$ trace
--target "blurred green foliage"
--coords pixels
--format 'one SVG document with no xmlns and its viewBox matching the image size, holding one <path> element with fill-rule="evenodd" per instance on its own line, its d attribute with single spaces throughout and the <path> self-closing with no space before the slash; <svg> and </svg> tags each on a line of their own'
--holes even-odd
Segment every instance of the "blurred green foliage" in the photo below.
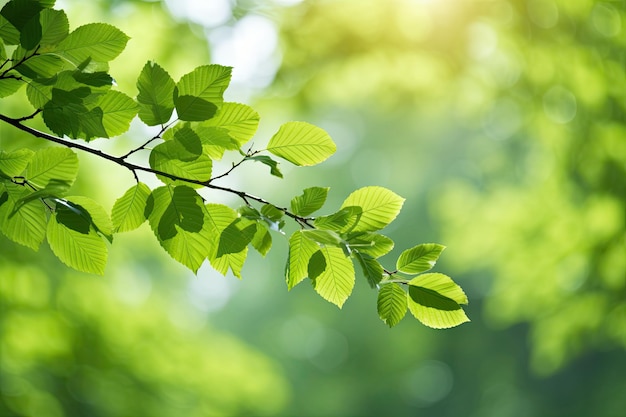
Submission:
<svg viewBox="0 0 626 417">
<path fill-rule="evenodd" d="M 469 295 L 472 323 L 443 334 L 405 320 L 391 331 L 376 321 L 363 281 L 341 314 L 300 286 L 286 295 L 281 257 L 254 258 L 244 271 L 245 286 L 203 270 L 190 282 L 184 270 L 169 265 L 158 248 L 140 241 L 115 242 L 129 249 L 114 255 L 104 280 L 65 271 L 46 253 L 33 254 L 0 239 L 0 373 L 0 415 L 88 415 L 319 415 L 556 416 L 622 416 L 624 411 L 626 326 L 625 168 L 626 8 L 625 1 L 471 0 L 317 1 L 277 9 L 254 1 L 238 2 L 234 10 L 238 19 L 250 13 L 272 18 L 280 28 L 281 63 L 273 85 L 259 96 L 256 107 L 261 114 L 279 114 L 283 121 L 300 117 L 324 127 L 338 144 L 338 152 L 323 169 L 291 174 L 293 183 L 333 186 L 328 197 L 339 205 L 348 191 L 362 185 L 390 186 L 408 201 L 392 232 L 399 248 L 414 241 L 440 241 L 448 247 L 439 265 L 456 276 Z M 67 2 L 71 21 L 107 20 L 133 37 L 116 71 L 129 91 L 147 56 L 173 68 L 182 53 L 187 61 L 173 77 L 210 59 L 201 28 L 170 20 L 158 2 Z M 232 292 L 222 309 L 196 308 L 197 296 L 216 290 L 219 281 Z M 292 182 L 249 180 L 269 197 L 289 198 L 297 193 Z M 112 203 L 113 195 L 97 175 L 77 185 L 102 192 Z M 6 145 L 7 129 L 0 126 L 0 144 Z M 99 165 L 85 157 L 82 170 Z M 178 38 L 196 47 L 177 48 Z M 277 120 L 262 120 L 262 126 L 277 124 Z M 224 302 L 207 295 L 206 302 Z M 223 24 L 232 29 L 235 17 Z"/>
</svg>

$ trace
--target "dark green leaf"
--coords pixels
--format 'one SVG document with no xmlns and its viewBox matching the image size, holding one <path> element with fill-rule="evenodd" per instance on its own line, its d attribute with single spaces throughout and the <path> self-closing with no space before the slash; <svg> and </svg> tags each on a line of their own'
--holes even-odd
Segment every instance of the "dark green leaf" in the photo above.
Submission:
<svg viewBox="0 0 626 417">
<path fill-rule="evenodd" d="M 357 260 L 362 269 L 363 273 L 369 284 L 371 288 L 376 288 L 376 287 L 382 279 L 384 273 L 384 269 L 378 261 L 372 257 L 366 254 L 362 253 L 358 251 L 352 251 L 353 255 Z"/>
<path fill-rule="evenodd" d="M 259 162 L 270 167 L 270 174 L 279 178 L 283 178 L 283 174 L 278 167 L 279 163 L 268 156 L 262 155 L 256 155 L 248 158 L 248 159 Z"/>
<path fill-rule="evenodd" d="M 314 280 L 326 270 L 327 265 L 326 260 L 321 250 L 318 250 L 313 254 L 309 260 L 307 268 L 308 276 L 311 280 Z"/>
<path fill-rule="evenodd" d="M 245 249 L 247 245 L 251 242 L 255 235 L 257 228 L 257 223 L 253 221 L 243 218 L 237 218 L 221 232 L 216 257 L 218 258 L 227 254 L 238 253 Z"/>
</svg>

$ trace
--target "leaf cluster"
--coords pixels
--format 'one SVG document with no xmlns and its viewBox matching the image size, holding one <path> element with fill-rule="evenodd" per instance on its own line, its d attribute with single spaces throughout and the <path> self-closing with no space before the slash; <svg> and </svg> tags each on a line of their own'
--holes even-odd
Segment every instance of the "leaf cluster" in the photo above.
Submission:
<svg viewBox="0 0 626 417">
<path fill-rule="evenodd" d="M 341 308 L 354 289 L 356 264 L 371 287 L 379 290 L 378 311 L 382 321 L 393 327 L 405 316 L 407 309 L 425 325 L 436 328 L 453 327 L 468 320 L 460 305 L 468 303 L 463 291 L 447 276 L 435 273 L 422 274 L 433 267 L 444 246 L 426 243 L 404 251 L 397 260 L 395 271 L 386 270 L 378 260 L 394 248 L 393 240 L 379 232 L 397 217 L 405 200 L 384 187 L 370 186 L 352 192 L 335 213 L 313 217 L 326 203 L 329 187 L 310 187 L 291 199 L 289 207 L 273 204 L 250 193 L 221 186 L 218 182 L 245 163 L 258 162 L 270 168 L 270 175 L 283 178 L 277 157 L 297 166 L 311 166 L 323 162 L 337 150 L 335 144 L 325 130 L 305 122 L 285 122 L 269 140 L 264 150 L 243 149 L 256 133 L 260 118 L 254 109 L 244 104 L 223 101 L 233 69 L 219 65 L 199 66 L 176 81 L 157 63 L 148 61 L 138 76 L 136 98 L 116 90 L 107 64 L 124 50 L 129 36 L 111 25 L 93 22 L 71 31 L 64 11 L 51 9 L 55 1 L 12 0 L 0 10 L 0 97 L 10 96 L 23 87 L 35 113 L 16 120 L 0 114 L 1 120 L 29 134 L 63 146 L 35 150 L 0 151 L 0 231 L 16 243 L 37 250 L 45 239 L 57 257 L 66 265 L 80 271 L 104 274 L 108 249 L 116 234 L 131 231 L 147 222 L 161 246 L 174 259 L 196 273 L 205 261 L 222 274 L 232 273 L 240 278 L 250 247 L 265 257 L 272 245 L 273 233 L 283 237 L 288 219 L 300 227 L 290 235 L 285 277 L 288 290 L 308 278 L 318 295 Z M 78 175 L 78 157 L 73 148 L 96 155 L 131 171 L 137 181 L 117 199 L 110 214 L 97 202 L 85 196 L 68 194 Z M 141 145 L 118 157 L 77 142 L 114 137 L 126 132 L 135 118 L 158 131 Z M 244 202 L 237 209 L 207 201 L 198 191 L 204 188 L 235 194 Z M 216 175 L 212 165 L 229 151 L 241 158 L 226 172 Z M 138 170 L 155 174 L 163 184 L 153 189 L 139 181 Z M 40 132 L 24 124 L 39 115 L 52 134 Z M 128 158 L 135 153 L 147 154 L 145 166 L 131 163 Z"/>
</svg>

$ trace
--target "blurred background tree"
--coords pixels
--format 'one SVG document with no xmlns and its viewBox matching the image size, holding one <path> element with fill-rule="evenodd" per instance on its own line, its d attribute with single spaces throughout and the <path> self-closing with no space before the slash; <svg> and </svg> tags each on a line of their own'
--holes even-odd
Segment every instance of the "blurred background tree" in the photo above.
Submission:
<svg viewBox="0 0 626 417">
<path fill-rule="evenodd" d="M 202 267 L 197 278 L 169 260 L 154 243 L 146 243 L 140 233 L 118 238 L 104 279 L 67 271 L 43 249 L 35 255 L 0 238 L 0 415 L 101 416 L 253 415 L 344 416 L 413 415 L 466 416 L 622 416 L 624 411 L 626 326 L 626 154 L 625 129 L 626 1 L 466 0 L 209 1 L 65 1 L 56 4 L 67 11 L 71 22 L 109 21 L 133 38 L 112 69 L 122 90 L 133 93 L 135 78 L 147 58 L 169 67 L 175 80 L 190 67 L 210 62 L 235 66 L 230 100 L 250 102 L 262 114 L 261 135 L 292 119 L 308 120 L 327 129 L 340 149 L 323 168 L 290 173 L 290 180 L 246 178 L 246 187 L 277 201 L 288 201 L 298 186 L 328 185 L 338 206 L 349 190 L 365 185 L 388 186 L 408 200 L 392 231 L 399 248 L 415 241 L 438 241 L 449 246 L 437 269 L 451 273 L 468 292 L 472 323 L 441 333 L 407 320 L 390 331 L 374 317 L 373 297 L 362 281 L 341 313 L 300 286 L 286 295 L 279 238 L 267 259 L 253 258 L 244 270 L 244 283 Z M 111 205 L 117 193 L 96 175 L 76 186 L 100 192 Z M 0 125 L 0 147 L 16 147 L 7 128 Z M 82 157 L 81 170 L 96 169 L 100 162 Z M 133 142 L 132 130 L 122 141 Z"/>
</svg>

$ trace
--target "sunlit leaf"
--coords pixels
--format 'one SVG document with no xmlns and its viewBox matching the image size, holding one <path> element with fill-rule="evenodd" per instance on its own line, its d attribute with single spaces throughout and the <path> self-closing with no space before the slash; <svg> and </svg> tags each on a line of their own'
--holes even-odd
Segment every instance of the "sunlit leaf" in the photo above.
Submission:
<svg viewBox="0 0 626 417">
<path fill-rule="evenodd" d="M 305 237 L 311 240 L 320 244 L 336 246 L 340 246 L 342 244 L 343 240 L 340 235 L 330 230 L 320 230 L 312 229 L 310 230 L 303 230 L 302 232 Z"/>
<path fill-rule="evenodd" d="M 52 148 L 46 148 L 38 150 L 33 156 L 26 170 L 26 179 L 33 185 L 39 188 L 44 188 L 52 179 L 65 182 L 71 185 L 74 181 L 78 172 L 78 157 L 73 151 L 67 148 L 54 147 Z"/>
<path fill-rule="evenodd" d="M 211 118 L 221 106 L 223 102 L 223 94 L 230 82 L 232 68 L 213 64 L 198 67 L 191 72 L 182 76 L 176 87 L 174 94 L 174 101 L 179 119 L 187 121 L 203 121 Z"/>
<path fill-rule="evenodd" d="M 10 152 L 0 150 L 0 173 L 2 173 L 9 177 L 19 176 L 26 168 L 34 154 L 34 152 L 27 148 L 23 148 Z"/>
<path fill-rule="evenodd" d="M 176 260 L 189 268 L 195 273 L 210 253 L 214 245 L 213 241 L 215 237 L 206 216 L 202 199 L 192 188 L 183 185 L 160 187 L 152 191 L 147 203 L 145 212 L 154 233 L 163 248 Z"/>
<path fill-rule="evenodd" d="M 277 132 L 270 140 L 267 150 L 275 155 L 285 159 L 294 164 L 300 166 L 308 166 L 315 165 L 322 162 L 332 155 L 336 150 L 336 146 L 328 134 L 323 129 L 305 122 L 289 122 L 282 125 Z"/>
<path fill-rule="evenodd" d="M 225 129 L 231 137 L 235 139 L 240 147 L 247 142 L 253 137 L 257 130 L 260 118 L 257 112 L 249 106 L 243 104 L 230 102 L 227 102 L 222 104 L 215 116 L 205 122 L 206 126 L 213 126 Z"/>
<path fill-rule="evenodd" d="M 247 256 L 248 250 L 247 246 L 241 252 L 227 254 L 217 257 L 218 248 L 216 244 L 209 256 L 209 260 L 213 268 L 225 276 L 230 269 L 236 277 L 241 278 L 241 272 Z M 237 217 L 237 212 L 229 207 L 218 204 L 207 204 L 205 208 L 207 215 L 208 222 L 215 235 L 219 236 Z"/>
<path fill-rule="evenodd" d="M 139 104 L 139 116 L 142 121 L 148 125 L 151 126 L 167 123 L 170 119 L 174 109 L 173 93 L 176 86 L 174 81 L 164 69 L 154 62 L 147 62 L 143 68 L 137 81 L 137 86 L 139 93 L 136 100 Z"/>
<path fill-rule="evenodd" d="M 55 52 L 71 61 L 77 66 L 88 59 L 99 62 L 107 62 L 117 57 L 124 49 L 129 37 L 117 28 L 111 25 L 102 23 L 90 23 L 77 28 L 72 32 L 62 41 L 58 45 Z"/>
<path fill-rule="evenodd" d="M 377 305 L 378 314 L 382 321 L 386 323 L 389 327 L 393 327 L 401 321 L 406 314 L 408 306 L 407 301 L 407 294 L 401 287 L 401 286 L 395 283 L 391 283 L 382 286 L 378 294 Z"/>
<path fill-rule="evenodd" d="M 321 208 L 324 204 L 328 195 L 329 187 L 311 187 L 303 190 L 303 194 L 299 196 L 295 197 L 291 200 L 291 209 L 293 213 L 302 216 L 308 216 Z"/>
<path fill-rule="evenodd" d="M 8 78 L 4 79 L 0 79 L 0 98 L 7 97 L 17 92 L 25 83 L 16 79 Z"/>
<path fill-rule="evenodd" d="M 113 228 L 112 222 L 108 214 L 102 206 L 97 202 L 85 196 L 68 196 L 63 199 L 66 200 L 75 206 L 85 210 L 89 215 L 93 227 L 100 233 L 110 241 L 112 240 Z"/>
<path fill-rule="evenodd" d="M 262 256 L 266 256 L 271 248 L 272 244 L 272 238 L 271 234 L 264 222 L 258 222 L 256 232 L 251 242 L 252 245 Z"/>
<path fill-rule="evenodd" d="M 325 299 L 341 308 L 351 293 L 355 282 L 355 274 L 352 262 L 344 253 L 340 248 L 326 246 L 320 249 L 324 256 L 326 263 L 326 267 L 322 273 L 313 281 L 313 285 L 316 291 Z"/>
<path fill-rule="evenodd" d="M 98 107 L 102 109 L 102 124 L 107 134 L 107 138 L 120 135 L 128 130 L 131 122 L 136 115 L 138 110 L 137 103 L 132 99 L 126 95 L 118 91 L 109 91 L 98 101 Z"/>
<path fill-rule="evenodd" d="M 107 247 L 105 242 L 96 232 L 94 228 L 88 228 L 80 231 L 67 225 L 68 221 L 76 219 L 80 220 L 79 214 L 66 209 L 61 206 L 53 214 L 48 221 L 47 234 L 47 240 L 54 254 L 65 264 L 79 271 L 103 275 L 104 273 L 107 257 Z M 66 220 L 59 219 L 60 216 L 65 216 Z"/>
<path fill-rule="evenodd" d="M 361 217 L 362 213 L 361 207 L 355 206 L 347 206 L 349 207 L 344 207 L 337 212 L 330 215 L 317 217 L 314 221 L 315 227 L 321 229 L 332 230 L 345 233 L 353 229 L 358 223 Z"/>
<path fill-rule="evenodd" d="M 116 201 L 113 207 L 111 216 L 114 233 L 130 231 L 139 227 L 146 219 L 144 213 L 149 195 L 151 191 L 148 186 L 140 182 L 125 192 L 125 194 Z"/>
<path fill-rule="evenodd" d="M 202 145 L 199 138 L 195 132 L 189 128 L 184 128 L 176 131 L 174 138 L 154 147 L 150 154 L 149 161 L 151 168 L 183 178 L 201 181 L 206 181 L 211 178 L 212 166 L 212 162 L 210 158 L 202 153 Z M 172 180 L 161 177 L 162 181 L 169 182 Z"/>
<path fill-rule="evenodd" d="M 279 163 L 270 157 L 266 155 L 257 155 L 247 158 L 254 161 L 260 162 L 265 165 L 270 167 L 270 174 L 279 178 L 283 178 L 283 174 L 278 167 Z"/>
<path fill-rule="evenodd" d="M 321 250 L 317 250 L 311 257 L 309 260 L 307 268 L 308 277 L 312 280 L 314 280 L 326 270 L 327 264 L 324 255 Z"/>
<path fill-rule="evenodd" d="M 445 246 L 432 243 L 421 244 L 402 252 L 397 261 L 396 266 L 398 271 L 408 274 L 418 274 L 432 269 L 440 255 L 445 248 Z"/>
<path fill-rule="evenodd" d="M 56 45 L 68 36 L 69 32 L 69 23 L 66 15 L 63 10 L 43 9 L 40 14 L 40 20 L 42 28 L 42 35 L 40 43 L 43 48 L 43 51 L 47 51 L 48 47 Z"/>
<path fill-rule="evenodd" d="M 390 252 L 394 247 L 394 241 L 383 235 L 375 233 L 367 233 L 359 232 L 359 233 L 348 235 L 347 241 L 350 247 L 358 250 L 361 254 L 366 254 L 374 258 L 378 258 Z"/>
<path fill-rule="evenodd" d="M 236 219 L 223 230 L 220 235 L 218 248 L 216 256 L 218 258 L 227 254 L 238 253 L 244 250 L 254 237 L 257 230 L 257 223 L 241 217 Z"/>
<path fill-rule="evenodd" d="M 361 207 L 362 211 L 358 224 L 351 230 L 355 232 L 362 231 L 373 231 L 382 229 L 395 219 L 404 203 L 404 199 L 391 191 L 385 188 L 377 186 L 371 186 L 362 188 L 351 193 L 343 203 L 341 208 L 352 206 L 356 206 Z"/>
<path fill-rule="evenodd" d="M 311 257 L 319 248 L 319 247 L 316 243 L 305 237 L 302 231 L 298 230 L 292 234 L 289 240 L 289 252 L 286 271 L 286 281 L 289 290 L 306 278 L 308 275 L 308 264 Z"/>
<path fill-rule="evenodd" d="M 19 200 L 29 194 L 28 190 L 25 187 L 9 183 L 4 186 L 0 185 L 0 231 L 11 240 L 34 250 L 38 250 L 45 237 L 46 229 L 46 217 L 45 206 L 39 201 L 31 201 L 25 204 L 20 205 L 19 209 L 15 210 Z"/>
<path fill-rule="evenodd" d="M 434 328 L 448 328 L 456 326 L 469 321 L 469 319 L 459 304 L 467 304 L 467 298 L 462 289 L 448 277 L 442 274 L 436 273 L 422 274 L 409 282 L 409 290 L 408 305 L 411 312 L 419 321 L 428 326 Z"/>
</svg>

